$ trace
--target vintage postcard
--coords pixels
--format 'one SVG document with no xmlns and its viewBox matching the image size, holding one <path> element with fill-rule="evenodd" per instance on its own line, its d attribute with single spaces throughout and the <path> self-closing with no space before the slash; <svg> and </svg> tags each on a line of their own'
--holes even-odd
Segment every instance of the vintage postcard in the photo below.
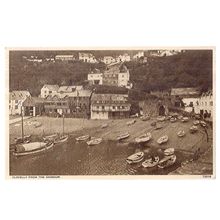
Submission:
<svg viewBox="0 0 220 220">
<path fill-rule="evenodd" d="M 6 149 L 7 165 L 6 176 L 11 179 L 22 178 L 140 178 L 215 178 L 215 47 L 209 47 L 166 47 L 160 47 L 144 48 L 6 48 L 7 71 L 6 100 L 7 117 L 6 126 L 8 136 Z"/>
</svg>

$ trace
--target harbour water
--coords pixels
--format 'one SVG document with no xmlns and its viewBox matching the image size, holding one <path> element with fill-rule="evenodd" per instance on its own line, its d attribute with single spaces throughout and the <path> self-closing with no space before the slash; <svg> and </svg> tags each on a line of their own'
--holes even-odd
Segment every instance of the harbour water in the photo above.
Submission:
<svg viewBox="0 0 220 220">
<path fill-rule="evenodd" d="M 25 156 L 16 158 L 11 153 L 10 158 L 10 175 L 142 175 L 147 174 L 152 175 L 163 174 L 165 175 L 179 167 L 182 161 L 187 159 L 184 155 L 179 152 L 176 152 L 177 160 L 174 165 L 166 169 L 155 168 L 151 170 L 142 168 L 141 163 L 131 165 L 127 164 L 126 159 L 128 156 L 138 151 L 145 151 L 145 158 L 153 154 L 162 155 L 160 149 L 148 146 L 142 146 L 135 144 L 123 142 L 120 143 L 112 141 L 103 141 L 101 144 L 93 146 L 89 146 L 84 142 L 76 142 L 73 136 L 68 139 L 67 143 L 61 143 L 54 146 L 52 150 L 38 155 Z"/>
</svg>

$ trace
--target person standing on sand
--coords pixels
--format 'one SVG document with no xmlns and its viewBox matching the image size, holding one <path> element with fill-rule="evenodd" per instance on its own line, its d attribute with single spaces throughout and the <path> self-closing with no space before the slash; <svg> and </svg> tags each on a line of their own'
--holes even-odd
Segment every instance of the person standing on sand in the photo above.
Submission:
<svg viewBox="0 0 220 220">
<path fill-rule="evenodd" d="M 204 128 L 203 126 L 204 130 L 205 134 L 206 132 L 207 141 L 208 143 L 209 139 L 207 129 L 206 125 Z"/>
</svg>

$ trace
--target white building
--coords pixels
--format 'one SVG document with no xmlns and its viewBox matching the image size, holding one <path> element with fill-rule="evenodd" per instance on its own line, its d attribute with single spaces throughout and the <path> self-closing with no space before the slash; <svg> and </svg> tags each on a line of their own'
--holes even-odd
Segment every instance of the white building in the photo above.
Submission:
<svg viewBox="0 0 220 220">
<path fill-rule="evenodd" d="M 122 55 L 119 55 L 116 59 L 117 62 L 129 62 L 131 59 L 130 55 L 129 55 L 126 53 Z"/>
<path fill-rule="evenodd" d="M 104 56 L 102 60 L 101 61 L 108 65 L 109 64 L 117 62 L 116 61 L 116 59 L 111 56 Z"/>
<path fill-rule="evenodd" d="M 55 58 L 55 60 L 66 61 L 71 61 L 75 60 L 75 56 L 73 55 L 56 55 Z"/>
<path fill-rule="evenodd" d="M 93 63 L 97 63 L 97 61 L 94 55 L 90 53 L 81 53 L 83 52 L 79 53 L 79 60 L 83 61 L 84 62 Z"/>
<path fill-rule="evenodd" d="M 40 96 L 41 98 L 45 98 L 50 95 L 52 97 L 56 95 L 57 95 L 59 88 L 59 86 L 57 85 L 51 85 L 45 84 L 41 89 L 41 94 Z"/>
<path fill-rule="evenodd" d="M 213 118 L 213 95 L 212 91 L 208 91 L 208 92 L 202 94 L 200 98 L 198 100 L 198 104 L 195 109 L 195 113 L 198 113 L 202 115 L 205 113 L 211 114 L 210 115 L 210 117 Z"/>
<path fill-rule="evenodd" d="M 123 69 L 122 67 L 120 71 L 118 74 L 118 86 L 121 87 L 125 87 L 129 86 L 130 75 L 129 71 L 125 65 L 123 65 Z"/>
<path fill-rule="evenodd" d="M 20 115 L 22 110 L 21 108 L 22 108 L 23 103 L 27 98 L 31 96 L 29 92 L 30 91 L 13 91 L 9 93 L 9 115 Z"/>
<path fill-rule="evenodd" d="M 100 72 L 100 70 L 96 69 L 95 70 L 88 74 L 88 80 L 90 84 L 95 85 L 103 85 L 103 73 Z"/>
</svg>

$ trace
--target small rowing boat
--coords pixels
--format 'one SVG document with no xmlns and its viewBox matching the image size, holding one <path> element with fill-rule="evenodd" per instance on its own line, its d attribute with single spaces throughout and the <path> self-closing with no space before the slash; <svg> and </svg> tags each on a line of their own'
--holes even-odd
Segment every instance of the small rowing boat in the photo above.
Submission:
<svg viewBox="0 0 220 220">
<path fill-rule="evenodd" d="M 128 121 L 126 124 L 129 126 L 135 123 L 136 122 L 135 118 L 134 120 Z"/>
<path fill-rule="evenodd" d="M 159 161 L 159 157 L 158 156 L 154 156 L 149 159 L 145 160 L 142 164 L 143 167 L 146 168 L 151 168 L 156 166 L 157 164 L 158 166 Z"/>
<path fill-rule="evenodd" d="M 148 115 L 143 115 L 145 116 L 141 116 L 140 118 L 142 121 L 146 121 L 150 119 L 150 116 Z"/>
<path fill-rule="evenodd" d="M 161 137 L 157 140 L 157 142 L 158 144 L 162 144 L 167 142 L 168 140 L 168 136 L 166 135 Z"/>
<path fill-rule="evenodd" d="M 100 127 L 103 129 L 108 127 L 108 124 L 104 124 Z"/>
<path fill-rule="evenodd" d="M 181 130 L 177 132 L 177 136 L 180 137 L 186 136 L 185 135 L 185 131 L 183 130 Z"/>
<path fill-rule="evenodd" d="M 163 128 L 163 125 L 157 123 L 155 127 L 155 131 L 156 130 Z"/>
<path fill-rule="evenodd" d="M 151 133 L 146 133 L 148 134 L 144 134 L 136 138 L 135 137 L 135 142 L 138 143 L 143 143 L 148 142 L 151 138 L 152 137 Z"/>
<path fill-rule="evenodd" d="M 89 139 L 91 137 L 88 135 L 84 135 L 82 136 L 78 137 L 77 136 L 76 141 L 85 141 Z"/>
<path fill-rule="evenodd" d="M 121 134 L 118 136 L 117 136 L 116 140 L 119 141 L 127 138 L 131 135 L 127 132 L 122 134 Z"/>
<path fill-rule="evenodd" d="M 176 122 L 177 119 L 174 117 L 173 116 L 170 120 L 171 124 L 172 123 Z"/>
<path fill-rule="evenodd" d="M 199 120 L 195 120 L 193 123 L 193 125 L 199 125 L 200 123 L 200 121 Z"/>
<path fill-rule="evenodd" d="M 93 138 L 85 143 L 87 143 L 87 145 L 91 146 L 99 144 L 102 142 L 102 138 Z"/>
<path fill-rule="evenodd" d="M 144 157 L 144 152 L 138 152 L 134 154 L 133 154 L 126 159 L 126 162 L 129 164 L 137 163 L 142 161 Z"/>
<path fill-rule="evenodd" d="M 166 148 L 168 149 L 164 150 L 164 155 L 168 156 L 173 155 L 175 150 L 173 149 L 175 148 Z"/>
<path fill-rule="evenodd" d="M 164 116 L 158 116 L 157 119 L 157 121 L 165 121 L 166 117 Z"/>
<path fill-rule="evenodd" d="M 66 142 L 68 139 L 68 135 L 63 135 L 54 140 L 55 145 L 56 144 Z"/>
<path fill-rule="evenodd" d="M 33 123 L 35 128 L 41 127 L 42 125 L 43 124 L 39 122 L 35 122 Z"/>
<path fill-rule="evenodd" d="M 184 122 L 188 122 L 189 120 L 189 118 L 187 117 L 183 117 L 181 121 Z"/>
<path fill-rule="evenodd" d="M 206 127 L 207 125 L 205 121 L 200 121 L 200 125 L 203 127 Z"/>
<path fill-rule="evenodd" d="M 191 127 L 190 128 L 190 133 L 194 133 L 198 131 L 198 127 L 194 125 Z"/>
<path fill-rule="evenodd" d="M 162 169 L 172 166 L 175 162 L 176 160 L 176 155 L 170 155 L 172 156 L 168 156 L 164 157 L 160 162 L 159 160 L 158 167 Z"/>
</svg>

